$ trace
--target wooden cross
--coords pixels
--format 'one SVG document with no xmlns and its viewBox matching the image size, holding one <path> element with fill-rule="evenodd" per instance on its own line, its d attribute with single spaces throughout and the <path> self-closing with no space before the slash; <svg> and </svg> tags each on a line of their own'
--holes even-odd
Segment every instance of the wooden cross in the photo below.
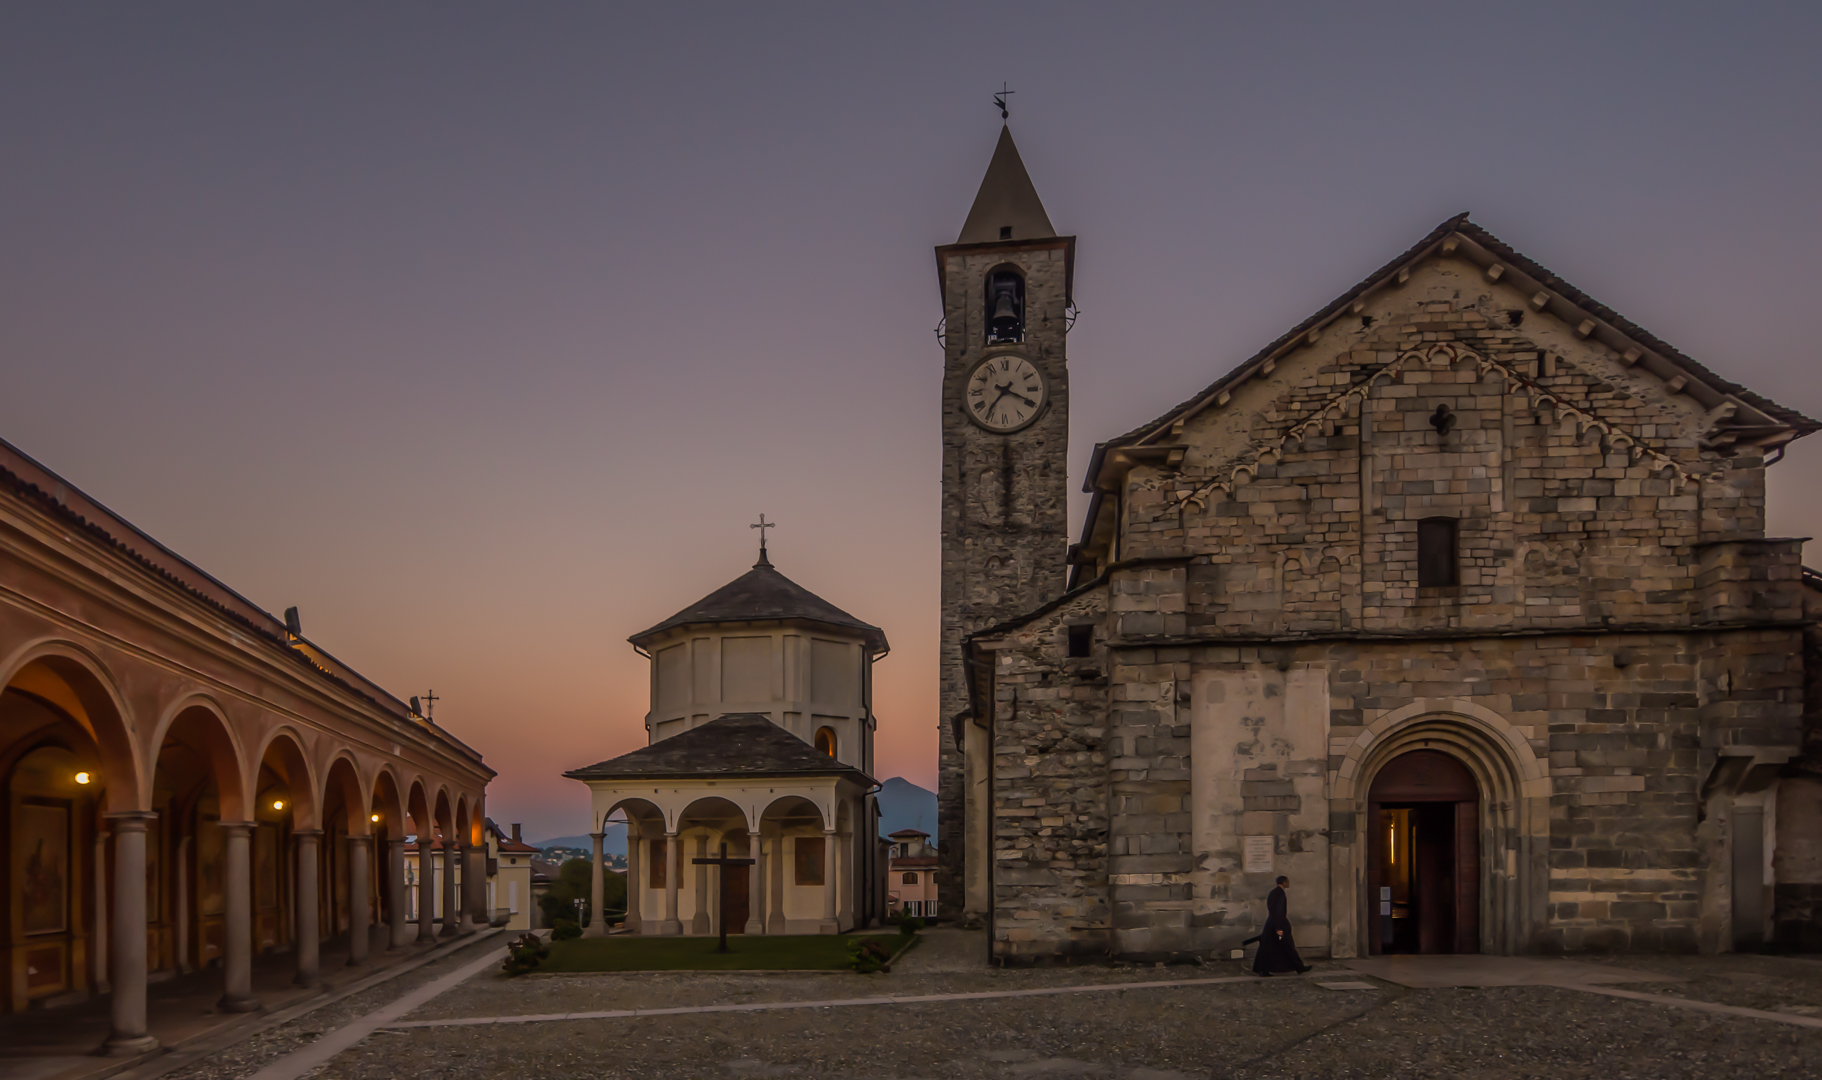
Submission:
<svg viewBox="0 0 1822 1080">
<path fill-rule="evenodd" d="M 718 910 L 719 934 L 718 953 L 727 953 L 727 921 L 726 917 L 727 899 L 727 868 L 738 866 L 743 867 L 753 865 L 756 861 L 751 858 L 728 858 L 728 845 L 724 840 L 720 845 L 720 853 L 718 857 L 699 857 L 692 860 L 693 865 L 714 865 L 722 868 L 718 876 L 718 894 L 717 898 Z"/>
<path fill-rule="evenodd" d="M 433 718 L 434 710 L 434 702 L 440 699 L 432 690 L 426 692 L 424 699 L 426 706 L 425 718 L 429 720 Z"/>
<path fill-rule="evenodd" d="M 764 560 L 766 556 L 766 534 L 765 530 L 776 527 L 776 522 L 767 522 L 763 513 L 759 517 L 759 522 L 755 524 L 750 524 L 749 528 L 761 530 L 761 559 Z"/>
</svg>

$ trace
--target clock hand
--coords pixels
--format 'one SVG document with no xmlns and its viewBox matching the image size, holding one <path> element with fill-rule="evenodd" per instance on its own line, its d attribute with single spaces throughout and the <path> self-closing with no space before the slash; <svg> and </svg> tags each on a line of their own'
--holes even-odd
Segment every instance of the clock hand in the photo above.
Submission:
<svg viewBox="0 0 1822 1080">
<path fill-rule="evenodd" d="M 1038 404 L 1033 400 L 1015 392 L 1011 389 L 1012 383 L 997 385 L 995 388 L 1001 391 L 1001 397 L 1008 396 L 1012 396 L 1034 408 Z"/>
</svg>

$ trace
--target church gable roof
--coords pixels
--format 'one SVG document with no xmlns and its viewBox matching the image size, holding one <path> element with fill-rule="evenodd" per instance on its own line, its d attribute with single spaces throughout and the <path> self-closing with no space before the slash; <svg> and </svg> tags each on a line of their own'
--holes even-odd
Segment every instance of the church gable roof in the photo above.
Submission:
<svg viewBox="0 0 1822 1080">
<path fill-rule="evenodd" d="M 1057 235 L 1016 148 L 1008 127 L 1003 126 L 987 170 L 957 242 L 967 244 L 1049 238 Z M 1001 233 L 1006 228 L 1011 230 L 1009 235 Z"/>
<path fill-rule="evenodd" d="M 837 761 L 776 724 L 764 713 L 732 713 L 625 755 L 564 773 L 565 777 L 581 780 L 601 779 L 682 778 L 701 776 L 850 776 L 869 785 L 874 782 L 858 770 Z"/>
<path fill-rule="evenodd" d="M 861 632 L 875 651 L 883 651 L 888 646 L 882 629 L 860 620 L 792 581 L 777 570 L 762 551 L 759 561 L 745 574 L 654 626 L 629 638 L 636 645 L 643 644 L 670 629 L 691 625 L 800 619 Z"/>
<path fill-rule="evenodd" d="M 1143 447 L 1169 434 L 1173 426 L 1211 407 L 1223 405 L 1236 387 L 1258 374 L 1270 372 L 1282 357 L 1316 340 L 1330 323 L 1363 307 L 1369 296 L 1408 281 L 1413 266 L 1436 255 L 1464 258 L 1480 266 L 1491 279 L 1526 292 L 1532 309 L 1558 318 L 1584 338 L 1600 342 L 1621 355 L 1626 363 L 1678 384 L 1678 389 L 1711 411 L 1732 404 L 1731 416 L 1723 423 L 1745 443 L 1776 445 L 1821 429 L 1822 424 L 1726 379 L 1581 291 L 1472 222 L 1465 213 L 1445 221 L 1416 244 L 1195 395 L 1153 421 L 1096 446 L 1085 478 L 1084 491 L 1099 492 L 1101 474 L 1111 457 Z M 1091 508 L 1087 527 L 1092 529 L 1095 511 Z"/>
</svg>

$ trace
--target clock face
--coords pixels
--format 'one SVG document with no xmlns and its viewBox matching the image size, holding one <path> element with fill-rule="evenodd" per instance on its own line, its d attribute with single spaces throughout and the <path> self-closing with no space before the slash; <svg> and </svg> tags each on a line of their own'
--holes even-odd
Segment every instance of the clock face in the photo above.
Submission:
<svg viewBox="0 0 1822 1080">
<path fill-rule="evenodd" d="M 998 433 L 1010 433 L 1027 425 L 1038 415 L 1047 398 L 1047 383 L 1038 369 L 1025 356 L 1002 354 L 986 358 L 969 374 L 964 389 L 965 408 L 970 418 L 985 429 Z"/>
</svg>

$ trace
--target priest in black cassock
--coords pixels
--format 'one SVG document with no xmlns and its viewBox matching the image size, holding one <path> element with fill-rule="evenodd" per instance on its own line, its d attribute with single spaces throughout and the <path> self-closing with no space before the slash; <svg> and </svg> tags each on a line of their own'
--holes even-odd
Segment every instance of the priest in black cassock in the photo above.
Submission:
<svg viewBox="0 0 1822 1080">
<path fill-rule="evenodd" d="M 1304 973 L 1310 970 L 1302 961 L 1295 947 L 1291 925 L 1287 916 L 1287 895 L 1288 877 L 1280 875 L 1267 898 L 1268 916 L 1261 934 L 1245 943 L 1259 942 L 1253 969 L 1255 974 L 1268 976 L 1284 972 Z"/>
</svg>

